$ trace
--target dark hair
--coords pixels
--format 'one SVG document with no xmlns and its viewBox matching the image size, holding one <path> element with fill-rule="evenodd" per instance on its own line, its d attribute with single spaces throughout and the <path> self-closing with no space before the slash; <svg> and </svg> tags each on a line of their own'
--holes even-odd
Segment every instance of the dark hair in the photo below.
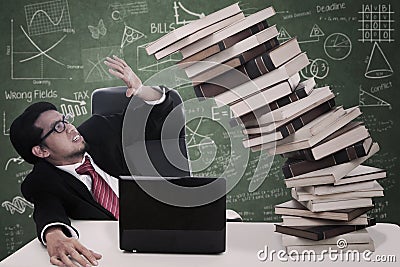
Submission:
<svg viewBox="0 0 400 267">
<path fill-rule="evenodd" d="M 42 113 L 49 110 L 57 110 L 57 108 L 52 104 L 48 102 L 39 102 L 31 105 L 25 109 L 23 113 L 14 120 L 10 128 L 10 138 L 11 142 L 15 149 L 22 158 L 29 163 L 34 164 L 41 158 L 39 158 L 32 154 L 32 148 L 37 145 L 39 145 L 43 129 L 39 128 L 34 125 L 37 119 L 40 115 Z"/>
</svg>

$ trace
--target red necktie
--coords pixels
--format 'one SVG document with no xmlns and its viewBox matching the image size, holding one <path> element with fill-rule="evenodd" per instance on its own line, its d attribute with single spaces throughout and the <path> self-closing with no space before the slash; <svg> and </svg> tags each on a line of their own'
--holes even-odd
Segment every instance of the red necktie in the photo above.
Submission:
<svg viewBox="0 0 400 267">
<path fill-rule="evenodd" d="M 119 217 L 119 203 L 118 198 L 114 192 L 104 179 L 97 173 L 92 165 L 88 156 L 86 156 L 83 164 L 76 168 L 76 172 L 81 175 L 88 174 L 92 179 L 92 191 L 94 199 L 101 205 L 106 209 L 112 213 L 117 220 Z"/>
</svg>

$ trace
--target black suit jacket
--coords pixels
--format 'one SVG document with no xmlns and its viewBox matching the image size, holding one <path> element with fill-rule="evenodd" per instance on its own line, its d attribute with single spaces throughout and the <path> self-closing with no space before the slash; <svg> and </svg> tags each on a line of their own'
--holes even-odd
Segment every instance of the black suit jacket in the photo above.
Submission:
<svg viewBox="0 0 400 267">
<path fill-rule="evenodd" d="M 40 241 L 42 241 L 40 236 L 43 229 L 47 224 L 60 222 L 71 226 L 69 218 L 85 220 L 115 220 L 112 214 L 95 201 L 88 189 L 82 182 L 70 174 L 59 169 L 45 160 L 41 160 L 35 164 L 31 173 L 27 175 L 21 186 L 21 190 L 23 195 L 26 199 L 34 204 L 34 220 L 36 224 L 37 234 Z M 121 175 L 129 175 L 129 171 L 126 164 L 122 148 L 122 127 L 124 114 L 115 114 L 108 116 L 94 115 L 77 128 L 89 145 L 89 153 L 96 164 L 103 170 L 109 174 L 117 178 Z M 165 100 L 163 103 L 153 106 L 145 104 L 139 105 L 131 111 L 126 111 L 141 114 L 140 111 L 151 109 L 146 126 L 146 139 L 159 139 L 162 124 L 168 114 L 172 109 L 173 103 L 167 91 Z M 135 138 L 139 138 L 142 134 L 137 134 Z M 144 131 L 138 127 L 137 131 L 142 132 Z"/>
</svg>

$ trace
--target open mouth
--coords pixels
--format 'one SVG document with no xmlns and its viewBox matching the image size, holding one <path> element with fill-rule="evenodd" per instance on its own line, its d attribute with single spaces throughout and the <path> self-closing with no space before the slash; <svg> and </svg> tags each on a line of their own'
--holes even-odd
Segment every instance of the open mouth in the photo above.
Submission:
<svg viewBox="0 0 400 267">
<path fill-rule="evenodd" d="M 81 137 L 79 134 L 75 136 L 74 136 L 72 140 L 73 142 L 77 142 Z"/>
</svg>

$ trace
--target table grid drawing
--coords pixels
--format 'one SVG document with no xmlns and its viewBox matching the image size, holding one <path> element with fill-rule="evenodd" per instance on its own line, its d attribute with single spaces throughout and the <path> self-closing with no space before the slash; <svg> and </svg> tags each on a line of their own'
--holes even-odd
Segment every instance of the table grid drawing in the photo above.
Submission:
<svg viewBox="0 0 400 267">
<path fill-rule="evenodd" d="M 30 35 L 37 35 L 55 32 L 60 31 L 71 28 L 71 23 L 69 11 L 68 4 L 67 0 L 61 0 L 57 1 L 53 1 L 38 3 L 24 6 L 25 11 L 27 27 Z"/>
<path fill-rule="evenodd" d="M 394 22 L 393 17 L 394 12 L 391 9 L 391 5 L 382 4 L 376 5 L 366 5 L 362 4 L 362 11 L 357 13 L 361 14 L 361 18 L 359 21 L 361 24 L 361 29 L 357 30 L 361 31 L 362 37 L 359 41 L 363 42 L 393 42 L 392 33 L 395 30 L 391 27 Z"/>
</svg>

